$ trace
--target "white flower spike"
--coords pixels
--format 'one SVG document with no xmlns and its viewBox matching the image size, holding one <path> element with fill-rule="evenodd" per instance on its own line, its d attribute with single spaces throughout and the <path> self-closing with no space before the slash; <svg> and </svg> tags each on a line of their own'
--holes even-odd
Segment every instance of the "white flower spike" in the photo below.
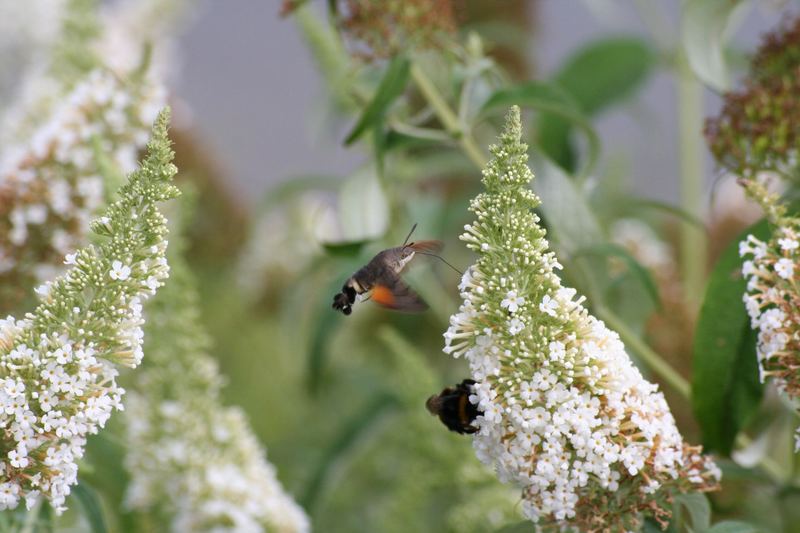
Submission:
<svg viewBox="0 0 800 533">
<path fill-rule="evenodd" d="M 555 270 L 560 268 L 533 209 L 541 202 L 528 186 L 533 176 L 527 165 L 527 146 L 522 143 L 519 108 L 510 111 L 504 131 L 482 176 L 486 190 L 473 200 L 470 207 L 477 219 L 461 237 L 479 258 L 466 273 L 459 288 L 464 301 L 445 335 L 445 352 L 468 360 L 476 383 L 471 401 L 484 413 L 475 420 L 474 446 L 480 461 L 493 466 L 502 481 L 515 483 L 521 488 L 525 515 L 542 526 L 571 527 L 583 531 L 620 531 L 637 529 L 644 513 L 664 522 L 669 497 L 676 492 L 711 490 L 716 487 L 720 473 L 712 461 L 684 443 L 668 407 L 657 386 L 646 381 L 627 356 L 618 335 L 586 311 L 572 289 L 563 287 Z"/>
<path fill-rule="evenodd" d="M 751 326 L 758 331 L 757 353 L 761 379 L 770 378 L 791 398 L 800 398 L 800 375 L 797 371 L 800 348 L 800 312 L 798 288 L 798 270 L 800 266 L 800 250 L 797 245 L 800 232 L 800 221 L 792 217 L 778 216 L 776 220 L 777 225 L 769 242 L 764 242 L 751 235 L 741 242 L 739 248 L 740 256 L 746 259 L 741 270 L 747 281 L 747 291 L 742 297 L 751 321 Z M 796 435 L 797 442 L 796 451 L 800 451 L 800 427 Z"/>
<path fill-rule="evenodd" d="M 48 499 L 57 512 L 63 511 L 66 497 L 77 480 L 78 462 L 83 455 L 87 436 L 99 432 L 114 411 L 122 408 L 121 400 L 124 390 L 116 384 L 117 365 L 137 366 L 142 358 L 142 302 L 151 292 L 143 289 L 142 281 L 151 276 L 160 283 L 169 275 L 165 255 L 166 220 L 156 207 L 157 203 L 177 196 L 177 190 L 170 182 L 175 173 L 167 130 L 169 115 L 165 110 L 156 120 L 146 159 L 121 189 L 118 200 L 107 209 L 107 223 L 93 223 L 96 233 L 109 238 L 97 246 L 88 246 L 67 258 L 70 269 L 39 292 L 41 304 L 21 320 L 10 317 L 0 321 L 0 426 L 6 429 L 0 435 L 0 446 L 7 456 L 0 458 L 0 510 L 17 507 L 23 498 L 29 509 L 42 496 Z M 112 274 L 117 281 L 109 284 Z M 126 266 L 117 258 L 124 258 Z"/>
</svg>

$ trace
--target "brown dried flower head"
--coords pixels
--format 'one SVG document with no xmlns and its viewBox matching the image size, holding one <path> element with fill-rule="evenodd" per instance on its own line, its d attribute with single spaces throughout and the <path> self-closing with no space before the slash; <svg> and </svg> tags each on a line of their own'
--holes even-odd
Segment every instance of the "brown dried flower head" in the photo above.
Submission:
<svg viewBox="0 0 800 533">
<path fill-rule="evenodd" d="M 408 48 L 436 48 L 442 46 L 443 38 L 456 31 L 455 0 L 339 0 L 338 5 L 340 26 L 348 40 L 351 52 L 355 55 L 367 58 L 386 58 Z"/>
<path fill-rule="evenodd" d="M 706 121 L 705 134 L 713 155 L 721 165 L 745 177 L 751 177 L 760 171 L 775 171 L 781 173 L 792 173 L 798 166 L 797 154 L 800 143 L 800 103 L 796 96 L 800 90 L 800 16 L 780 29 L 765 36 L 751 63 L 750 73 L 743 89 L 725 93 L 723 108 L 719 115 Z"/>
</svg>

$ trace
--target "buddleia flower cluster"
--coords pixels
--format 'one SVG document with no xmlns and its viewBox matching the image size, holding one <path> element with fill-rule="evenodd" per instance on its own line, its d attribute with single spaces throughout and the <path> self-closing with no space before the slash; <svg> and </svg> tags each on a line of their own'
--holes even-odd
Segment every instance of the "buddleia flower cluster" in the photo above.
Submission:
<svg viewBox="0 0 800 533">
<path fill-rule="evenodd" d="M 718 162 L 738 175 L 749 178 L 761 172 L 770 171 L 790 176 L 798 169 L 798 149 L 800 145 L 800 136 L 796 125 L 800 119 L 800 103 L 796 96 L 800 88 L 800 16 L 789 21 L 779 30 L 767 35 L 751 63 L 750 71 L 741 90 L 724 93 L 723 107 L 719 115 L 706 121 L 705 134 L 712 152 Z"/>
<path fill-rule="evenodd" d="M 797 364 L 800 351 L 800 325 L 799 321 L 800 301 L 796 288 L 800 265 L 800 225 L 795 221 L 790 225 L 779 227 L 769 241 L 764 242 L 751 235 L 739 244 L 740 254 L 745 260 L 741 271 L 748 283 L 744 300 L 753 328 L 759 331 L 757 350 L 762 382 L 766 376 L 772 378 L 792 397 L 800 397 L 800 372 Z M 797 439 L 800 448 L 800 432 Z"/>
<path fill-rule="evenodd" d="M 57 106 L 49 118 L 26 144 L 7 150 L 0 161 L 0 285 L 9 302 L 20 297 L 10 291 L 21 291 L 54 275 L 60 268 L 60 257 L 84 244 L 90 220 L 105 202 L 104 173 L 123 174 L 135 168 L 137 154 L 146 142 L 149 128 L 165 98 L 162 90 L 153 83 L 128 84 L 109 72 L 95 71 Z"/>
<path fill-rule="evenodd" d="M 456 27 L 456 7 L 452 0 L 335 0 L 337 14 L 336 21 L 347 40 L 353 54 L 369 59 L 390 57 L 401 50 L 412 48 L 430 48 L 441 47 L 444 36 L 455 33 Z M 281 12 L 285 15 L 290 13 L 303 4 L 303 0 L 284 0 Z"/>
<path fill-rule="evenodd" d="M 595 531 L 635 530 L 647 514 L 664 523 L 671 495 L 680 492 L 716 489 L 721 473 L 711 460 L 701 455 L 701 448 L 685 445 L 659 387 L 646 381 L 628 357 L 618 335 L 586 311 L 575 290 L 562 285 L 556 270 L 561 268 L 549 246 L 534 210 L 541 202 L 529 187 L 533 175 L 527 165 L 526 145 L 522 143 L 519 108 L 511 108 L 499 144 L 490 148 L 493 158 L 483 173 L 484 190 L 469 205 L 477 220 L 466 226 L 462 238 L 479 259 L 465 274 L 459 287 L 464 300 L 445 335 L 445 353 L 468 359 L 475 385 L 470 400 L 483 412 L 474 422 L 479 429 L 473 443 L 479 460 L 494 467 L 500 479 L 521 486 L 524 515 L 543 526 Z"/>
<path fill-rule="evenodd" d="M 149 128 L 165 101 L 165 91 L 146 68 L 133 72 L 111 70 L 102 58 L 93 53 L 93 45 L 102 33 L 97 24 L 95 3 L 91 0 L 63 0 L 61 30 L 51 45 L 50 54 L 32 62 L 22 74 L 19 98 L 4 111 L 0 160 L 0 312 L 14 311 L 35 284 L 53 277 L 63 270 L 61 263 L 64 254 L 86 244 L 89 222 L 136 164 L 137 157 L 147 140 Z"/>
<path fill-rule="evenodd" d="M 800 219 L 787 214 L 787 210 L 775 193 L 770 193 L 765 183 L 759 180 L 751 180 L 745 185 L 749 195 L 762 205 L 773 228 L 770 238 L 765 242 L 750 234 L 739 245 L 740 256 L 744 259 L 741 273 L 747 281 L 747 288 L 743 298 L 753 329 L 758 331 L 757 353 L 761 381 L 770 378 L 792 399 L 800 398 L 800 294 L 797 289 L 800 276 Z M 795 434 L 795 450 L 800 452 L 800 427 Z"/>
<path fill-rule="evenodd" d="M 40 305 L 21 319 L 10 317 L 0 321 L 0 454 L 0 510 L 14 508 L 23 500 L 29 508 L 42 497 L 48 499 L 57 512 L 63 511 L 66 497 L 77 480 L 78 462 L 83 455 L 87 435 L 97 433 L 115 409 L 121 409 L 124 390 L 116 384 L 117 366 L 136 367 L 142 360 L 142 302 L 158 290 L 169 273 L 166 258 L 166 220 L 155 205 L 177 195 L 177 190 L 170 182 L 175 173 L 167 131 L 169 116 L 165 110 L 156 120 L 145 160 L 120 190 L 119 197 L 91 227 L 103 243 L 66 255 L 64 261 L 69 267 L 65 274 L 39 288 Z"/>
<path fill-rule="evenodd" d="M 310 529 L 308 517 L 280 485 L 274 468 L 265 458 L 264 451 L 253 434 L 245 415 L 239 408 L 223 406 L 220 396 L 222 381 L 216 363 L 208 353 L 210 342 L 200 322 L 198 294 L 185 266 L 173 258 L 173 274 L 163 291 L 147 308 L 147 360 L 138 376 L 136 389 L 126 398 L 127 452 L 125 463 L 131 477 L 126 499 L 130 508 L 153 514 L 157 523 L 171 524 L 171 531 L 264 531 L 286 533 L 304 532 Z"/>
</svg>

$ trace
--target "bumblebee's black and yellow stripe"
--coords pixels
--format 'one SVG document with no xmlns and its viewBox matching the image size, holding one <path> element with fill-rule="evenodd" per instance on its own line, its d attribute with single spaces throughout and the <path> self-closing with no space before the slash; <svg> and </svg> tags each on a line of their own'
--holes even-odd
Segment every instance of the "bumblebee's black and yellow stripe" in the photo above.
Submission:
<svg viewBox="0 0 800 533">
<path fill-rule="evenodd" d="M 439 417 L 442 423 L 452 431 L 462 434 L 472 434 L 479 430 L 471 424 L 482 412 L 468 400 L 472 391 L 472 387 L 476 382 L 470 379 L 466 379 L 453 388 L 449 387 L 444 389 L 440 394 L 431 396 L 426 402 L 426 406 L 430 413 Z"/>
</svg>

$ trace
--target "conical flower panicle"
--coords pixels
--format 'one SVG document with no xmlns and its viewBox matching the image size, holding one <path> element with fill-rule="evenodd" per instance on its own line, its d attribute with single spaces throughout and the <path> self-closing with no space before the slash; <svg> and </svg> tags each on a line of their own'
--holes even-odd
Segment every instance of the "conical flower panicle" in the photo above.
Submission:
<svg viewBox="0 0 800 533">
<path fill-rule="evenodd" d="M 5 428 L 0 437 L 0 509 L 16 508 L 22 498 L 30 508 L 42 495 L 60 512 L 72 485 L 77 482 L 78 461 L 83 455 L 87 435 L 96 433 L 103 427 L 113 411 L 122 407 L 121 400 L 124 390 L 116 384 L 117 365 L 137 366 L 142 358 L 142 302 L 157 291 L 169 274 L 166 259 L 166 220 L 156 208 L 156 203 L 176 196 L 179 192 L 170 182 L 175 173 L 167 131 L 169 115 L 166 111 L 160 114 L 154 126 L 147 157 L 139 169 L 131 175 L 118 200 L 92 225 L 96 232 L 106 238 L 98 246 L 88 246 L 65 257 L 69 269 L 64 275 L 38 289 L 41 304 L 21 320 L 10 317 L 0 321 L 0 426 Z"/>
<path fill-rule="evenodd" d="M 473 441 L 479 459 L 495 468 L 501 481 L 512 481 L 522 488 L 524 514 L 545 526 L 576 527 L 583 531 L 612 531 L 637 528 L 644 513 L 662 521 L 668 516 L 667 505 L 674 492 L 714 489 L 720 471 L 696 449 L 685 445 L 662 394 L 634 368 L 617 334 L 587 312 L 574 289 L 563 287 L 556 271 L 561 268 L 549 247 L 534 208 L 541 202 L 528 187 L 533 175 L 527 166 L 518 108 L 512 108 L 499 144 L 491 148 L 492 158 L 483 175 L 485 190 L 469 207 L 477 219 L 461 237 L 480 257 L 464 276 L 460 288 L 464 301 L 445 335 L 445 352 L 468 359 L 473 378 L 478 382 L 470 399 L 484 413 L 475 420 L 480 430 Z"/>
</svg>

